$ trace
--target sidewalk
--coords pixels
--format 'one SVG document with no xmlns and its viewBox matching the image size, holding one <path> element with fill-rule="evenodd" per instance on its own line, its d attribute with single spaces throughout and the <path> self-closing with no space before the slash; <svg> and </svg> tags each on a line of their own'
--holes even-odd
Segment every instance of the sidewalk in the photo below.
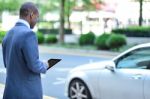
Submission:
<svg viewBox="0 0 150 99">
<path fill-rule="evenodd" d="M 2 84 L 0 84 L 0 99 L 2 99 L 3 95 L 4 87 L 6 87 Z M 58 99 L 53 97 L 47 96 L 45 96 L 44 94 L 43 99 Z"/>
<path fill-rule="evenodd" d="M 74 49 L 60 48 L 45 46 L 39 45 L 39 52 L 42 53 L 58 54 L 66 55 L 70 55 L 85 56 L 95 57 L 108 58 L 112 58 L 118 55 L 120 53 L 115 52 L 105 51 L 99 50 L 101 51 L 88 50 Z M 4 89 L 4 85 L 2 84 L 0 84 L 0 99 L 2 99 Z M 44 99 L 57 99 L 52 97 L 46 96 L 44 96 Z"/>
<path fill-rule="evenodd" d="M 4 87 L 4 85 L 0 84 L 0 99 L 2 99 L 3 95 Z"/>
<path fill-rule="evenodd" d="M 75 49 L 70 49 L 57 47 L 56 49 L 56 47 L 44 46 L 39 45 L 39 52 L 42 53 L 58 54 L 67 55 L 83 56 L 97 57 L 106 58 L 112 58 L 118 55 L 120 54 L 117 52 L 108 51 L 100 50 L 89 50 Z"/>
</svg>

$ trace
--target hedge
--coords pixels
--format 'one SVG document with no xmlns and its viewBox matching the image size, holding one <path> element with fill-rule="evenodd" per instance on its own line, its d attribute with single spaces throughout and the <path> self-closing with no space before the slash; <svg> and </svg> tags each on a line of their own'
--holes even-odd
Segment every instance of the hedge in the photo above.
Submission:
<svg viewBox="0 0 150 99">
<path fill-rule="evenodd" d="M 96 45 L 98 49 L 109 49 L 109 48 L 106 43 L 108 39 L 110 36 L 110 34 L 107 34 L 105 33 L 101 35 L 96 38 L 95 45 Z"/>
<path fill-rule="evenodd" d="M 120 34 L 109 33 L 109 34 L 104 33 L 104 34 L 101 35 L 96 38 L 95 44 L 98 49 L 102 49 L 106 50 L 111 49 L 119 49 L 121 47 L 126 44 L 126 37 L 124 35 Z"/>
<path fill-rule="evenodd" d="M 6 33 L 6 31 L 0 31 L 0 41 L 1 43 Z"/>
<path fill-rule="evenodd" d="M 95 38 L 96 37 L 94 33 L 90 32 L 86 34 L 82 34 L 79 39 L 79 44 L 82 45 L 90 45 L 94 44 Z"/>
<path fill-rule="evenodd" d="M 131 26 L 131 27 L 116 29 L 114 29 L 111 31 L 117 34 L 123 34 L 129 37 L 150 37 L 150 27 L 143 27 L 135 26 Z"/>
<path fill-rule="evenodd" d="M 45 37 L 45 42 L 48 43 L 57 43 L 58 40 L 57 39 L 56 35 L 48 34 L 46 38 Z"/>
<path fill-rule="evenodd" d="M 38 40 L 38 42 L 39 44 L 44 43 L 44 37 L 43 33 L 39 32 L 37 32 L 37 35 L 36 33 Z"/>
<path fill-rule="evenodd" d="M 109 48 L 114 49 L 118 49 L 124 45 L 126 44 L 126 39 L 124 35 L 118 34 L 111 34 L 109 38 L 107 40 L 106 44 Z"/>
</svg>

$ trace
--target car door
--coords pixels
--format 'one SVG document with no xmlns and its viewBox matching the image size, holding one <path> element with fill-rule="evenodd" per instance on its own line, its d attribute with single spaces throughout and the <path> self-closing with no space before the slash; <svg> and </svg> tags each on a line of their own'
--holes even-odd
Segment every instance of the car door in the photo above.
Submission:
<svg viewBox="0 0 150 99">
<path fill-rule="evenodd" d="M 141 48 L 132 51 L 122 56 L 114 61 L 116 67 L 113 72 L 112 70 L 105 69 L 102 71 L 100 71 L 99 85 L 100 87 L 100 95 L 101 99 L 144 99 L 143 86 L 144 81 L 145 77 L 145 71 L 147 71 L 147 69 L 146 69 L 150 62 L 150 48 Z M 146 98 L 149 99 L 150 99 L 150 98 Z"/>
<path fill-rule="evenodd" d="M 146 73 L 145 71 L 146 75 L 144 82 L 144 96 L 145 98 L 143 99 L 150 99 L 150 70 L 149 67 Z"/>
</svg>

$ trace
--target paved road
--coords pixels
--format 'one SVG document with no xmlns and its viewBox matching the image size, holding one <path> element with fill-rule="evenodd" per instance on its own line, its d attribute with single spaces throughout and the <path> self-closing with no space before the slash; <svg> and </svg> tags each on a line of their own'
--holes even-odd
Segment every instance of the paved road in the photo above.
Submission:
<svg viewBox="0 0 150 99">
<path fill-rule="evenodd" d="M 103 60 L 107 60 L 105 59 L 94 57 L 90 57 L 78 56 L 66 55 L 50 54 L 41 54 L 41 58 L 44 59 L 46 59 L 50 57 L 55 58 L 60 58 L 63 60 L 54 67 L 48 71 L 46 75 L 43 75 L 43 80 L 42 78 L 43 83 L 43 87 L 44 91 L 45 94 L 53 97 L 57 97 L 59 99 L 66 99 L 66 97 L 64 95 L 64 86 L 66 77 L 69 71 L 73 68 L 79 65 L 85 64 L 90 62 L 94 62 Z"/>
<path fill-rule="evenodd" d="M 64 86 L 66 77 L 69 71 L 73 68 L 79 65 L 86 64 L 86 63 L 100 61 L 108 59 L 109 58 L 105 58 L 93 57 L 87 56 L 71 55 L 57 54 L 53 54 L 46 52 L 42 53 L 40 53 L 40 59 L 43 60 L 48 60 L 50 58 L 61 58 L 62 60 L 61 62 L 56 65 L 56 66 L 51 68 L 45 75 L 42 75 L 42 79 L 43 85 L 44 94 L 48 96 L 55 97 L 57 99 L 67 99 L 64 95 Z M 0 53 L 0 83 L 5 83 L 6 72 L 3 66 L 2 58 L 2 54 Z M 1 48 L 0 47 L 0 52 L 1 52 Z"/>
</svg>

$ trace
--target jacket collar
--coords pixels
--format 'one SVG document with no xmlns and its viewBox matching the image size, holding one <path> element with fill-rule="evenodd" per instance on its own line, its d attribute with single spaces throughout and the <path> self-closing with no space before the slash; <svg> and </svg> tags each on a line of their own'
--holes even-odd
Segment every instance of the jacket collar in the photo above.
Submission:
<svg viewBox="0 0 150 99">
<path fill-rule="evenodd" d="M 17 23 L 15 24 L 18 25 L 23 25 L 29 28 L 30 30 L 30 26 L 28 22 L 22 19 L 19 19 Z"/>
</svg>

